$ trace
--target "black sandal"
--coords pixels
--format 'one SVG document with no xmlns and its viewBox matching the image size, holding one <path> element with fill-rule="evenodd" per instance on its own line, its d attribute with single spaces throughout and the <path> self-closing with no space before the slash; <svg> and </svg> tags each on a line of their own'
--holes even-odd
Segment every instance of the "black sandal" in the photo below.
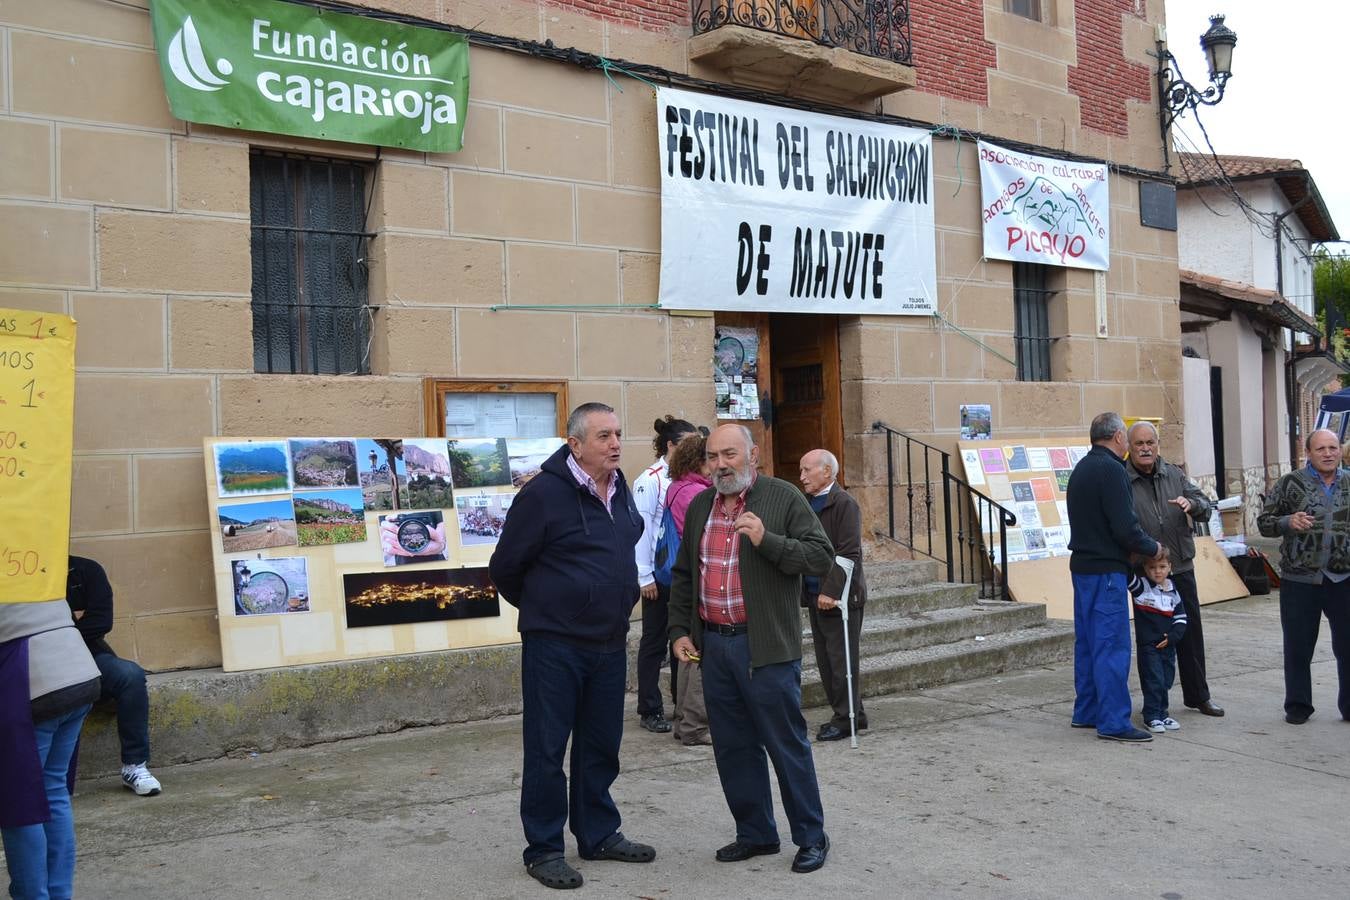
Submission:
<svg viewBox="0 0 1350 900">
<path fill-rule="evenodd" d="M 557 889 L 572 889 L 582 887 L 583 879 L 580 873 L 559 856 L 551 859 L 542 860 L 526 866 L 527 873 L 546 887 Z"/>
<path fill-rule="evenodd" d="M 636 863 L 647 863 L 655 859 L 656 854 L 653 847 L 621 838 L 609 846 L 599 851 L 589 858 L 596 860 L 606 860 Z"/>
</svg>

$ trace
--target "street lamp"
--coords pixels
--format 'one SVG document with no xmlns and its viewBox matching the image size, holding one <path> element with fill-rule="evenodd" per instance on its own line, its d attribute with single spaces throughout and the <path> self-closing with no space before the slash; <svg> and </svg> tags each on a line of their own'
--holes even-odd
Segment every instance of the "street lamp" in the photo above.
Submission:
<svg viewBox="0 0 1350 900">
<path fill-rule="evenodd" d="M 1167 48 L 1160 25 L 1155 55 L 1158 60 L 1157 76 L 1159 89 L 1160 123 L 1166 159 L 1168 130 L 1175 119 L 1187 109 L 1194 109 L 1200 105 L 1216 105 L 1221 101 L 1227 82 L 1231 76 L 1232 54 L 1237 41 L 1237 34 L 1224 24 L 1225 15 L 1210 16 L 1210 28 L 1200 37 L 1200 44 L 1205 53 L 1209 71 L 1210 84 L 1202 89 L 1196 88 L 1184 79 L 1175 58 Z"/>
</svg>

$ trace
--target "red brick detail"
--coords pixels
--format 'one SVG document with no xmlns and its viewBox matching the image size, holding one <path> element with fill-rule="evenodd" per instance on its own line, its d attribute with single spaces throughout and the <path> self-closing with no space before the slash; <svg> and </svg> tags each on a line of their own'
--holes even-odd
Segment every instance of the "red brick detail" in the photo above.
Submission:
<svg viewBox="0 0 1350 900">
<path fill-rule="evenodd" d="M 681 25 L 688 26 L 690 19 L 690 0 L 545 0 L 545 7 L 556 7 L 568 9 L 600 19 L 648 30 L 668 30 L 673 26 Z"/>
<path fill-rule="evenodd" d="M 911 0 L 910 7 L 913 47 L 913 62 L 917 78 L 917 90 L 982 105 L 988 104 L 987 69 L 997 65 L 996 46 L 984 39 L 984 0 Z"/>
<path fill-rule="evenodd" d="M 1124 59 L 1122 15 L 1143 18 L 1136 14 L 1134 0 L 1078 0 L 1075 4 L 1076 38 L 1078 65 L 1068 69 L 1068 86 L 1080 99 L 1082 127 L 1124 136 L 1129 132 L 1125 101 L 1131 99 L 1147 102 L 1151 99 L 1151 82 L 1153 75 L 1149 67 Z"/>
</svg>

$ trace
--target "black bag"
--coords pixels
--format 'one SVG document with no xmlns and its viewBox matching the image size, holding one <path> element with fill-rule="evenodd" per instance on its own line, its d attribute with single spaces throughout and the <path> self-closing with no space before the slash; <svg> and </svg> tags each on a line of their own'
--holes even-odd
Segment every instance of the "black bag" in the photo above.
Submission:
<svg viewBox="0 0 1350 900">
<path fill-rule="evenodd" d="M 1229 561 L 1235 570 L 1242 579 L 1249 593 L 1253 595 L 1265 595 L 1270 593 L 1270 581 L 1266 571 L 1265 560 L 1261 557 L 1243 555 L 1245 556 L 1230 557 Z"/>
</svg>

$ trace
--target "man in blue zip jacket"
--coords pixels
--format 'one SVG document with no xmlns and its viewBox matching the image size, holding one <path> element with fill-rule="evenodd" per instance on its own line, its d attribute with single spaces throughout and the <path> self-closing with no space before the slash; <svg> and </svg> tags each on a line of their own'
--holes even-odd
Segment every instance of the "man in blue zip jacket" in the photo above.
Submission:
<svg viewBox="0 0 1350 900">
<path fill-rule="evenodd" d="M 626 637 L 639 589 L 634 547 L 643 532 L 643 522 L 619 467 L 622 431 L 612 407 L 591 402 L 574 409 L 567 422 L 567 443 L 551 456 L 513 500 L 489 568 L 501 596 L 518 609 L 521 652 L 523 759 L 521 785 L 521 818 L 527 844 L 523 857 L 528 873 L 549 888 L 576 888 L 583 878 L 564 858 L 563 824 L 569 820 L 582 859 L 648 862 L 655 858 L 654 848 L 627 840 L 619 830 L 621 820 L 609 790 L 619 771 L 626 674 Z M 570 788 L 562 766 L 570 737 Z"/>
<path fill-rule="evenodd" d="M 1135 512 L 1131 487 L 1124 466 L 1128 438 L 1122 418 L 1115 412 L 1097 414 L 1090 425 L 1091 450 L 1074 468 L 1067 487 L 1067 504 L 1071 535 L 1069 546 L 1074 598 L 1075 646 L 1074 650 L 1075 702 L 1071 725 L 1080 728 L 1096 727 L 1099 738 L 1128 742 L 1150 742 L 1153 735 L 1132 726 L 1128 681 L 1131 652 L 1128 584 L 1131 553 L 1154 559 L 1167 559 L 1167 550 L 1141 528 Z"/>
</svg>

